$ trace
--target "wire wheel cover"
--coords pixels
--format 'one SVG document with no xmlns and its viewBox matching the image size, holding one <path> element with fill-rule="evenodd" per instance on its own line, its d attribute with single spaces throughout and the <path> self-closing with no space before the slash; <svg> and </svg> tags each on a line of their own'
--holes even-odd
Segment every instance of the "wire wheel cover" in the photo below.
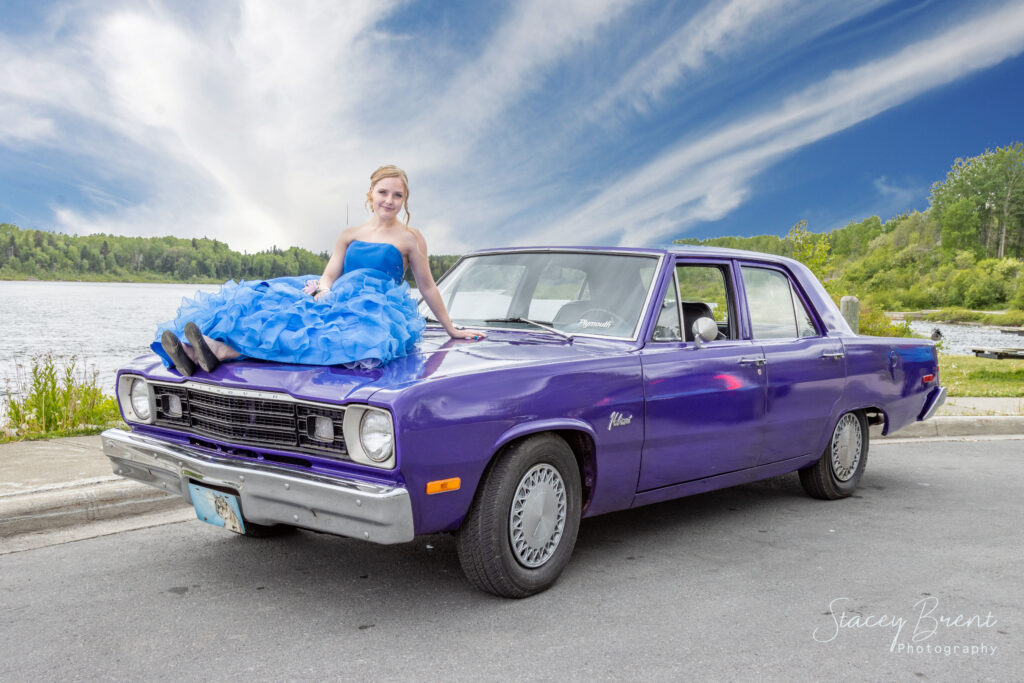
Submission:
<svg viewBox="0 0 1024 683">
<path fill-rule="evenodd" d="M 526 472 L 520 481 L 513 497 L 509 519 L 510 544 L 514 555 L 519 563 L 528 568 L 536 568 L 548 561 L 558 547 L 565 527 L 567 503 L 566 490 L 562 477 L 556 468 L 546 462 L 534 466 Z"/>
<path fill-rule="evenodd" d="M 863 436 L 860 422 L 854 414 L 848 413 L 841 418 L 834 431 L 831 443 L 831 463 L 834 476 L 840 481 L 848 481 L 856 471 L 861 459 L 863 451 Z"/>
</svg>

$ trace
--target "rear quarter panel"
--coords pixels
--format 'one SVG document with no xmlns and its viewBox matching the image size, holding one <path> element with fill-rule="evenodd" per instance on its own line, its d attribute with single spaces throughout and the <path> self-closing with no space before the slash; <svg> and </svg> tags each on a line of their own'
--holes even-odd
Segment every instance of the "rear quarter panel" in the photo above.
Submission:
<svg viewBox="0 0 1024 683">
<path fill-rule="evenodd" d="M 844 399 L 842 412 L 875 406 L 885 413 L 884 434 L 890 434 L 915 421 L 920 414 L 929 394 L 938 384 L 938 363 L 934 345 L 931 341 L 915 339 L 858 336 L 843 338 L 847 367 L 847 389 Z M 926 385 L 922 379 L 930 373 L 935 378 Z"/>
</svg>

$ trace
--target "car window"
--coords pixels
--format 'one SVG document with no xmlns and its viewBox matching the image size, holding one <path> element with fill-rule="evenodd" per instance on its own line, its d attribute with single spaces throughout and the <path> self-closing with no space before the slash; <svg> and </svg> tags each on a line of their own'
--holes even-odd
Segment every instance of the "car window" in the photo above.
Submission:
<svg viewBox="0 0 1024 683">
<path fill-rule="evenodd" d="M 581 295 L 586 286 L 586 272 L 580 269 L 551 264 L 542 271 L 529 306 L 529 317 L 537 320 L 552 321 L 560 309 L 567 303 L 582 299 Z"/>
<path fill-rule="evenodd" d="M 721 337 L 729 338 L 733 318 L 728 285 L 728 270 L 725 266 L 706 264 L 678 264 L 676 270 L 683 320 L 682 330 L 686 341 L 693 341 L 692 325 L 699 317 L 711 317 L 718 325 Z"/>
<path fill-rule="evenodd" d="M 652 341 L 681 341 L 681 325 L 675 279 L 670 284 L 661 304 L 659 316 L 652 337 Z"/>
<path fill-rule="evenodd" d="M 819 335 L 808 310 L 790 282 L 794 308 L 796 314 L 800 338 L 814 337 Z"/>
<path fill-rule="evenodd" d="M 794 306 L 794 295 L 788 278 L 784 273 L 772 269 L 744 266 L 742 272 L 754 339 L 795 338 L 799 336 Z"/>
<path fill-rule="evenodd" d="M 636 334 L 653 279 L 660 263 L 659 257 L 647 254 L 529 250 L 521 252 L 512 251 L 471 255 L 463 258 L 437 285 L 453 321 L 459 325 L 531 330 L 537 330 L 537 322 L 574 335 L 588 335 L 616 338 L 628 338 Z M 424 315 L 432 315 L 424 301 L 419 308 Z"/>
<path fill-rule="evenodd" d="M 482 318 L 489 315 L 507 315 L 515 291 L 526 269 L 524 265 L 510 264 L 484 263 L 475 262 L 472 267 L 467 269 L 456 287 L 452 287 L 447 298 L 446 307 L 451 318 Z"/>
</svg>

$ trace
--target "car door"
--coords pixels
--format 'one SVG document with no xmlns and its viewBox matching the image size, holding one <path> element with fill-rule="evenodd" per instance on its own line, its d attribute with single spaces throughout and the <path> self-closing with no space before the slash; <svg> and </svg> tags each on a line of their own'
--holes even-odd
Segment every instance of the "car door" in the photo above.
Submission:
<svg viewBox="0 0 1024 683">
<path fill-rule="evenodd" d="M 824 432 L 830 425 L 834 408 L 844 390 L 846 373 L 844 347 L 839 339 L 826 337 L 822 332 L 825 328 L 816 317 L 791 276 L 783 269 L 759 263 L 742 263 L 740 268 L 753 341 L 763 349 L 767 397 L 762 464 L 808 455 L 817 448 Z"/>
<path fill-rule="evenodd" d="M 641 354 L 645 397 L 645 436 L 638 490 L 645 491 L 755 466 L 761 449 L 765 402 L 764 357 L 759 345 L 740 337 L 741 324 L 737 316 L 735 275 L 730 260 L 679 260 L 662 301 L 658 324 Z M 698 346 L 693 339 L 692 322 L 703 313 L 710 313 L 718 325 L 721 338 Z"/>
</svg>

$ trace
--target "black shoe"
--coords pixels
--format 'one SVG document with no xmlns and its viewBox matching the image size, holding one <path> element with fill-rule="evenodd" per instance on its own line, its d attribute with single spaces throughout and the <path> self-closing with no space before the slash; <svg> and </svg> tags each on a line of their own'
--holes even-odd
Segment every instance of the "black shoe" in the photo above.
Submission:
<svg viewBox="0 0 1024 683">
<path fill-rule="evenodd" d="M 201 368 L 207 372 L 212 372 L 219 364 L 219 360 L 206 343 L 200 330 L 192 321 L 185 324 L 184 332 L 195 353 L 196 360 Z"/>
<path fill-rule="evenodd" d="M 174 366 L 182 376 L 190 376 L 194 373 L 195 365 L 185 352 L 178 338 L 169 330 L 165 330 L 161 336 L 161 346 L 174 363 Z"/>
</svg>

